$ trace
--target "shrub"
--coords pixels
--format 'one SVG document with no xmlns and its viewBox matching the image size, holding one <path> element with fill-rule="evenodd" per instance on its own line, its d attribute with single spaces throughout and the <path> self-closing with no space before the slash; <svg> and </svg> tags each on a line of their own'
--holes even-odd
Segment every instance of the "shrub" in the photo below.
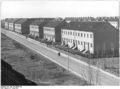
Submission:
<svg viewBox="0 0 120 89">
<path fill-rule="evenodd" d="M 23 45 L 20 44 L 16 42 L 13 42 L 13 44 L 14 44 L 16 48 L 23 49 L 24 49 Z"/>
<path fill-rule="evenodd" d="M 32 60 L 35 59 L 35 55 L 31 55 L 30 57 Z"/>
</svg>

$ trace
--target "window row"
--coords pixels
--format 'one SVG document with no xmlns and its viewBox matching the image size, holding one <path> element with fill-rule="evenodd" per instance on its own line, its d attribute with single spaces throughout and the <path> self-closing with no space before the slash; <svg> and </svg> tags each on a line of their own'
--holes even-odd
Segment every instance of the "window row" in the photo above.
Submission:
<svg viewBox="0 0 120 89">
<path fill-rule="evenodd" d="M 30 26 L 30 28 L 38 29 L 38 26 Z"/>
<path fill-rule="evenodd" d="M 53 32 L 55 31 L 52 29 L 44 29 L 44 31 Z"/>
<path fill-rule="evenodd" d="M 87 33 L 83 33 L 73 32 L 66 31 L 62 31 L 62 34 L 70 35 L 83 37 L 92 38 L 92 34 Z"/>
<path fill-rule="evenodd" d="M 93 47 L 93 44 L 88 42 L 75 40 L 71 39 L 63 38 L 62 40 L 66 42 L 74 43 L 79 45 L 83 45 L 87 44 L 91 46 L 89 47 Z"/>
</svg>

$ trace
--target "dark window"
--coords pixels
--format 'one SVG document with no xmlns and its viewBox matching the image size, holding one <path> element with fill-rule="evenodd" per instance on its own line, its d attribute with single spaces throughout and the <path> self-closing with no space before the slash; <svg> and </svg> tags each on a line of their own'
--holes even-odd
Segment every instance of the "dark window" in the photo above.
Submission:
<svg viewBox="0 0 120 89">
<path fill-rule="evenodd" d="M 70 43 L 70 38 L 69 41 Z"/>
<path fill-rule="evenodd" d="M 81 32 L 81 38 L 83 34 Z"/>
<path fill-rule="evenodd" d="M 92 34 L 90 34 L 90 38 L 92 38 Z"/>
<path fill-rule="evenodd" d="M 93 47 L 92 43 L 91 42 L 91 47 Z"/>
<path fill-rule="evenodd" d="M 80 44 L 80 41 L 78 41 L 78 44 Z"/>
<path fill-rule="evenodd" d="M 75 35 L 76 37 L 77 35 L 77 31 Z"/>
</svg>

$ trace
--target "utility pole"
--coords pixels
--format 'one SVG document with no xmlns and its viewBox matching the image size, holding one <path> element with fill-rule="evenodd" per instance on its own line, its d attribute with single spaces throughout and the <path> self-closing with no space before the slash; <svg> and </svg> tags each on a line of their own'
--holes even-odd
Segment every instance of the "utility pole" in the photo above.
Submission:
<svg viewBox="0 0 120 89">
<path fill-rule="evenodd" d="M 68 49 L 68 72 L 69 70 L 69 47 Z M 70 22 L 72 22 L 68 20 L 68 21 L 65 22 L 68 24 L 68 27 Z"/>
<path fill-rule="evenodd" d="M 68 49 L 68 72 L 69 70 L 69 47 Z"/>
</svg>

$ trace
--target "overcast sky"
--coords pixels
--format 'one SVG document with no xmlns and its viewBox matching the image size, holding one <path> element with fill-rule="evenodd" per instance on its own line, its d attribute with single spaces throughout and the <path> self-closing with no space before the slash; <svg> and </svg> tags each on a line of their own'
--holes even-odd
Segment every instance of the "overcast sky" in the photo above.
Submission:
<svg viewBox="0 0 120 89">
<path fill-rule="evenodd" d="M 31 17 L 35 18 L 38 17 L 73 17 L 90 16 L 94 16 L 92 17 L 101 16 L 118 16 L 119 14 L 119 5 L 118 1 L 77 1 L 79 0 L 72 1 L 74 0 L 68 1 L 70 0 L 64 1 L 60 1 L 54 0 L 50 1 L 46 0 L 43 0 L 39 1 L 3 1 L 2 3 L 1 10 L 1 14 L 2 18 L 9 18 L 14 17 L 12 18 Z"/>
</svg>

